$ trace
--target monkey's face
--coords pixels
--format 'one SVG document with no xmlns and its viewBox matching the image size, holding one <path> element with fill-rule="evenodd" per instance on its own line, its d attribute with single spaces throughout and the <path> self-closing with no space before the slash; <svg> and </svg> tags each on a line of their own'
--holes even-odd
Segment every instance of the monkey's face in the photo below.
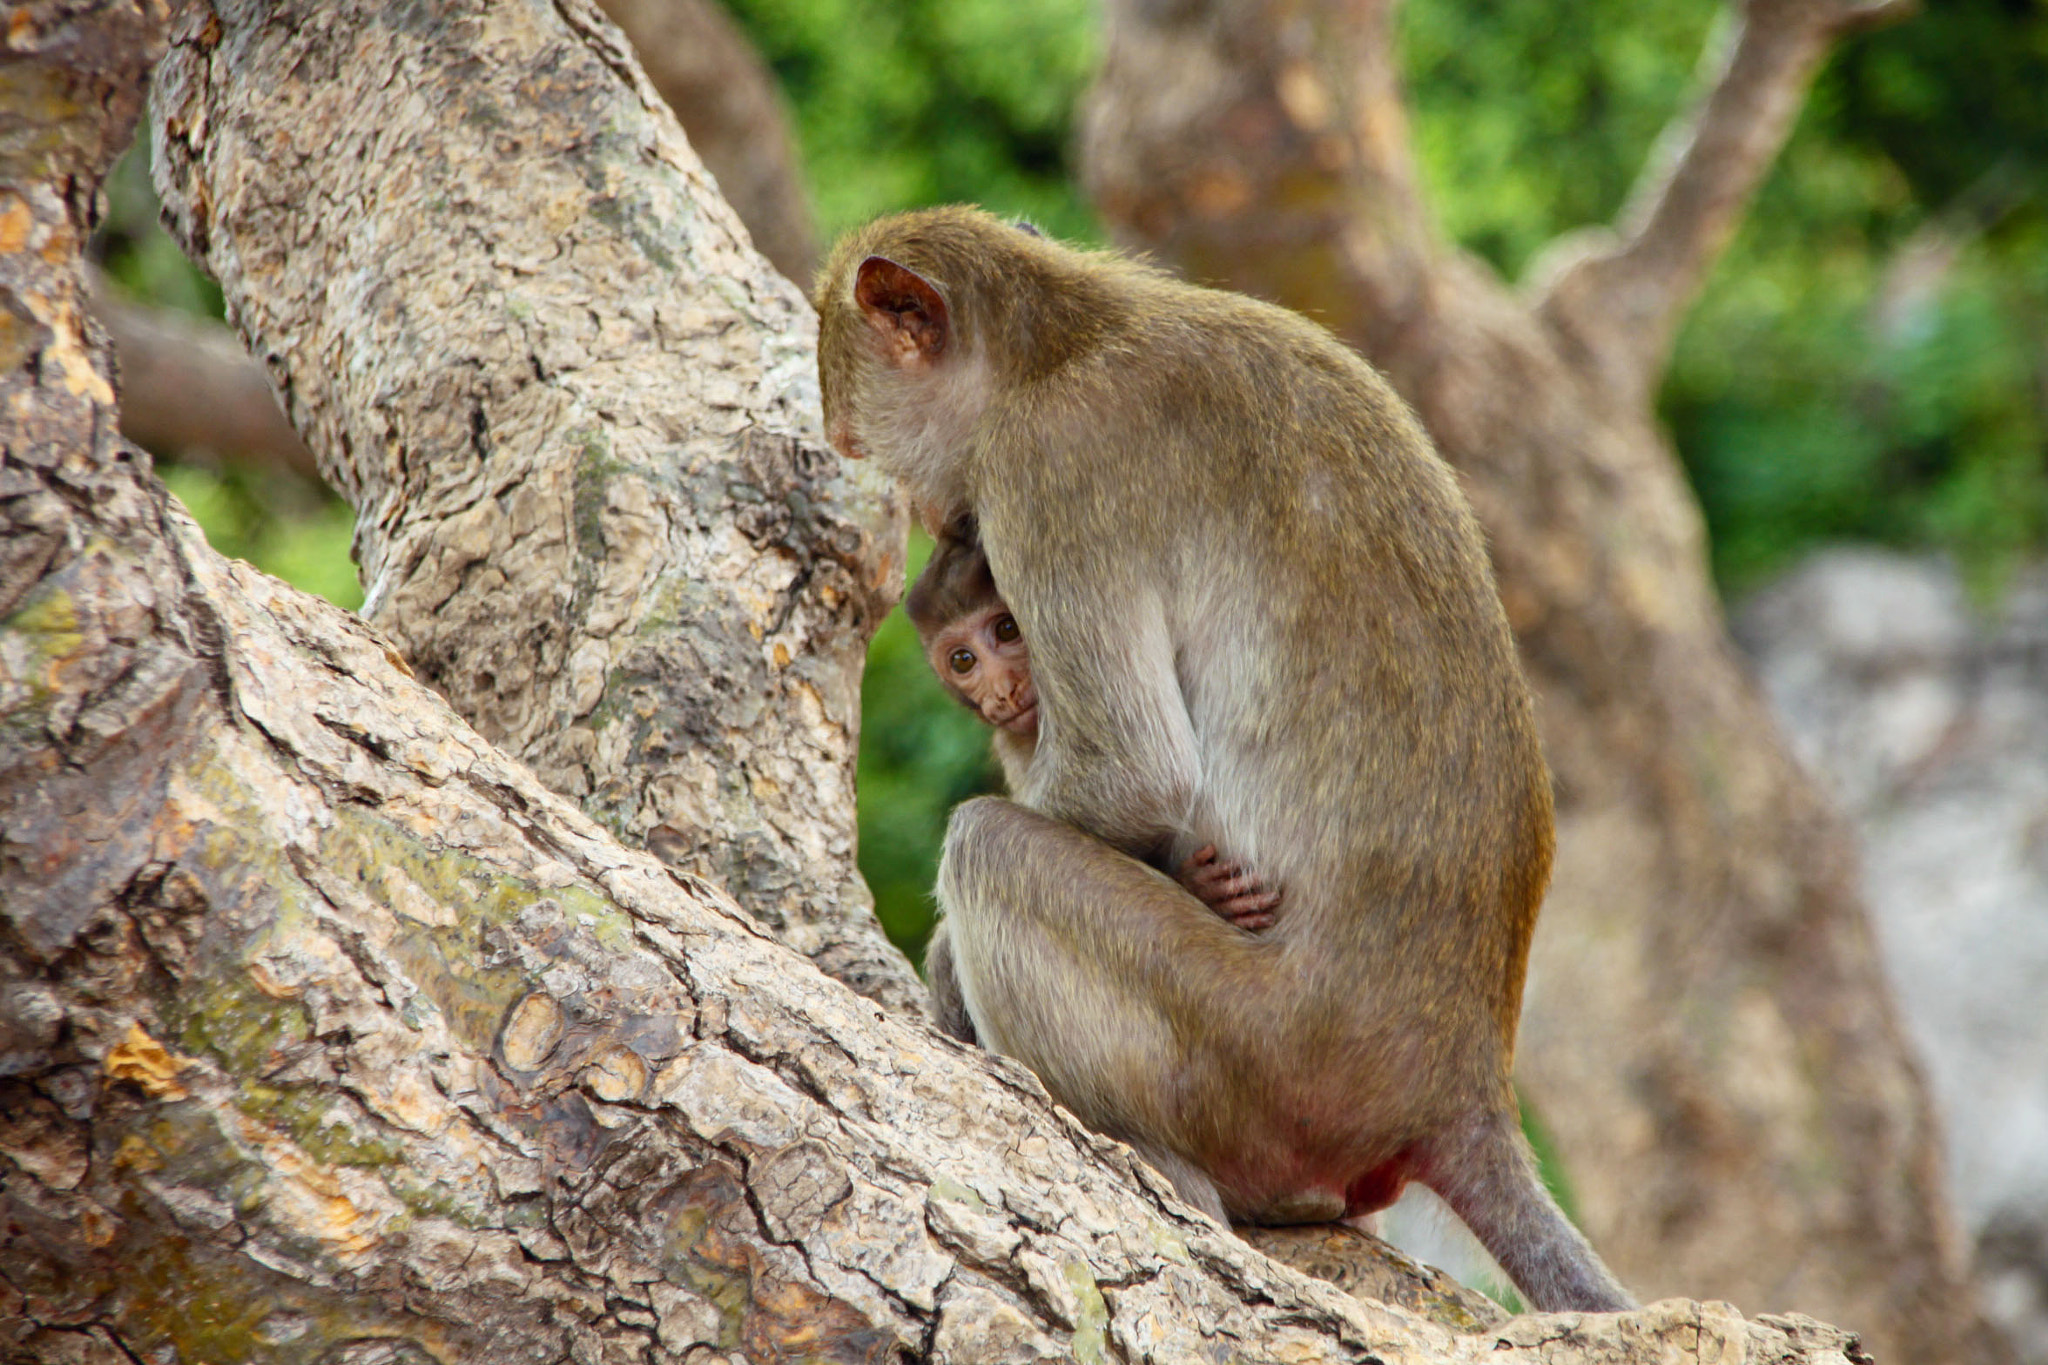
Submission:
<svg viewBox="0 0 2048 1365">
<path fill-rule="evenodd" d="M 1038 701 L 1031 676 L 1028 646 L 1007 606 L 998 602 L 946 623 L 926 635 L 924 643 L 931 666 L 952 693 L 987 722 L 1021 738 L 1035 740 L 1038 732 Z"/>
</svg>

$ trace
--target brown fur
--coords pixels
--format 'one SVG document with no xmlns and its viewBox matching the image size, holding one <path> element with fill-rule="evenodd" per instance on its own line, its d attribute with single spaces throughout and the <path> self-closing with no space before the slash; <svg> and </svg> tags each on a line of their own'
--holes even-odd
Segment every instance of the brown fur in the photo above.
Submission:
<svg viewBox="0 0 2048 1365">
<path fill-rule="evenodd" d="M 985 797 L 955 812 L 940 876 L 951 968 L 981 1041 L 1032 1066 L 1055 1096 L 1096 1127 L 1130 1141 L 1211 1211 L 1252 1222 L 1368 1213 L 1415 1177 L 1444 1194 L 1539 1308 L 1616 1308 L 1629 1300 L 1536 1181 L 1509 1082 L 1523 974 L 1553 843 L 1550 789 L 1523 680 L 1473 514 L 1407 408 L 1368 365 L 1318 327 L 1275 306 L 1186 284 L 1119 256 L 1077 252 L 967 208 L 887 218 L 840 242 L 817 288 L 826 428 L 843 452 L 873 455 L 942 521 L 972 515 L 992 570 L 1030 645 L 1041 707 L 1038 752 L 1011 802 Z M 1275 928 L 1255 937 L 1220 920 L 1150 865 L 1171 866 L 1211 843 L 1287 898 Z"/>
<path fill-rule="evenodd" d="M 972 521 L 962 518 L 941 532 L 921 574 L 904 597 L 905 613 L 916 628 L 931 668 L 949 693 L 993 728 L 993 747 L 1011 792 L 1024 789 L 1036 750 L 1036 729 L 1021 714 L 1034 699 L 1027 641 L 1014 634 L 1005 642 L 998 632 L 998 623 L 1015 621 L 995 584 Z M 1280 897 L 1247 872 L 1205 845 L 1172 870 L 1173 878 L 1211 909 L 1238 926 L 1255 932 L 1272 926 Z M 928 959 L 936 1015 L 953 1035 L 972 1042 L 971 1032 L 954 1027 L 965 1008 L 947 994 L 957 990 L 948 961 Z M 964 676 L 950 664 L 954 650 L 965 647 L 976 657 Z"/>
<path fill-rule="evenodd" d="M 970 519 L 954 522 L 935 538 L 934 550 L 923 571 L 905 594 L 903 605 L 907 617 L 919 631 L 921 640 L 928 640 L 936 630 L 1000 600 L 985 554 L 981 552 L 977 533 Z"/>
</svg>

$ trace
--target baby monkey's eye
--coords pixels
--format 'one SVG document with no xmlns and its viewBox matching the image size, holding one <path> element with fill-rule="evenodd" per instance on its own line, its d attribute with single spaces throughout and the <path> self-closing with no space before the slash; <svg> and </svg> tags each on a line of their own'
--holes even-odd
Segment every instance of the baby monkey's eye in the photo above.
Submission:
<svg viewBox="0 0 2048 1365">
<path fill-rule="evenodd" d="M 1020 638 L 1020 629 L 1012 616 L 1004 615 L 995 622 L 993 629 L 995 638 L 1002 643 L 1014 642 Z"/>
<path fill-rule="evenodd" d="M 973 652 L 965 648 L 957 648 L 950 653 L 948 660 L 949 666 L 955 674 L 964 674 L 972 670 L 976 662 L 976 657 Z"/>
</svg>

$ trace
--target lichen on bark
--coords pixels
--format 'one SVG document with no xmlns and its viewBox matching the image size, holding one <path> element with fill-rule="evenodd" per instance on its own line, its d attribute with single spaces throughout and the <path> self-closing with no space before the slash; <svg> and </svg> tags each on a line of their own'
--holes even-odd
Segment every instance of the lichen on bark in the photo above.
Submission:
<svg viewBox="0 0 2048 1365">
<path fill-rule="evenodd" d="M 172 229 L 220 282 L 233 320 L 272 375 L 330 482 L 356 506 L 367 616 L 396 639 L 414 668 L 468 718 L 618 834 L 725 888 L 785 940 L 868 994 L 903 1009 L 919 995 L 906 963 L 881 937 L 854 865 L 853 761 L 864 645 L 900 587 L 904 517 L 892 491 L 826 449 L 817 430 L 813 315 L 795 287 L 759 256 L 611 24 L 590 4 L 516 0 L 436 7 L 309 3 L 231 10 L 185 28 L 157 76 L 154 167 Z"/>
<path fill-rule="evenodd" d="M 81 259 L 98 183 L 132 118 L 160 9 L 117 0 L 50 0 L 13 16 L 8 55 L 66 98 L 57 153 L 0 140 L 0 235 L 0 306 L 25 325 L 0 390 L 9 421 L 0 474 L 0 1356 L 37 1361 L 674 1361 L 822 1359 L 1497 1362 L 1652 1359 L 1847 1362 L 1854 1338 L 1800 1319 L 1746 1321 L 1727 1307 L 1676 1301 L 1622 1316 L 1524 1318 L 1466 1333 L 1300 1276 L 1188 1209 L 1125 1148 L 1085 1131 L 1018 1068 L 959 1046 L 818 972 L 718 889 L 630 847 L 457 717 L 376 628 L 216 555 L 116 431 L 109 353 L 85 315 Z M 287 369 L 334 402 L 368 404 L 318 419 L 356 437 L 399 419 L 352 380 Z M 192 10 L 187 41 L 225 64 L 268 9 Z M 247 124 L 241 134 L 281 144 L 310 130 Z M 281 312 L 251 334 L 299 345 Z M 386 172 L 401 181 L 420 168 L 394 143 Z M 415 305 L 395 283 L 385 301 L 398 314 Z M 398 0 L 393 22 L 426 17 Z"/>
</svg>

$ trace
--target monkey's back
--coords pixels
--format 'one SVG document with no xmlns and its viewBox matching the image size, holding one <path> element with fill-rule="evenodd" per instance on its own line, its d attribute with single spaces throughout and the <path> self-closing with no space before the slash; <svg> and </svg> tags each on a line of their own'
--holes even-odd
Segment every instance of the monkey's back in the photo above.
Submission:
<svg viewBox="0 0 2048 1365">
<path fill-rule="evenodd" d="M 1039 698 L 1039 742 L 1014 800 L 964 802 L 951 819 L 937 888 L 948 918 L 934 947 L 979 1038 L 1032 1067 L 1052 1094 L 1097 1128 L 1128 1139 L 1204 1209 L 1263 1222 L 1326 1218 L 1379 1206 L 1413 1178 L 1437 1188 L 1540 1307 L 1610 1310 L 1631 1302 L 1540 1185 L 1507 1080 L 1523 965 L 1552 850 L 1550 798 L 1526 691 L 1472 515 L 1406 409 L 1363 363 L 1315 327 L 1261 303 L 1190 288 L 1129 260 L 1072 251 L 976 210 L 954 207 L 887 218 L 843 239 L 819 280 L 820 372 L 828 434 L 845 455 L 871 454 L 906 484 L 928 519 L 975 514 L 995 579 L 1029 642 Z M 1155 869 L 1207 841 L 1285 896 L 1271 932 L 1246 935 Z"/>
<path fill-rule="evenodd" d="M 1285 980 L 1310 982 L 1283 1046 L 1337 1058 L 1356 1053 L 1358 1070 L 1396 1064 L 1464 1073 L 1463 1083 L 1505 1084 L 1530 933 L 1548 874 L 1552 837 L 1550 793 L 1527 690 L 1474 515 L 1410 411 L 1373 369 L 1321 328 L 1271 304 L 1189 286 L 1137 266 L 1109 276 L 1129 292 L 1126 329 L 1106 326 L 1097 345 L 1044 376 L 1036 415 L 1114 413 L 1115 460 L 1048 459 L 1031 494 L 1059 507 L 1072 535 L 1099 536 L 1144 564 L 1166 614 L 1180 688 L 1203 762 L 1187 844 L 1215 842 L 1282 889 L 1286 899 L 1270 940 Z"/>
<path fill-rule="evenodd" d="M 1548 876 L 1553 840 L 1551 794 L 1527 688 L 1475 516 L 1414 416 L 1376 371 L 1320 328 L 1285 311 L 1233 295 L 1182 293 L 1195 326 L 1156 338 L 1166 355 L 1154 418 L 1218 469 L 1203 485 L 1235 494 L 1203 501 L 1195 514 L 1235 529 L 1242 563 L 1259 567 L 1213 583 L 1187 552 L 1165 565 L 1185 592 L 1183 690 L 1203 753 L 1213 756 L 1215 780 L 1202 783 L 1203 837 L 1229 841 L 1237 830 L 1255 831 L 1249 857 L 1286 898 L 1274 932 L 1282 980 L 1309 980 L 1280 1045 L 1287 1055 L 1319 1057 L 1348 1083 L 1339 1091 L 1295 1086 L 1279 1072 L 1270 1101 L 1305 1116 L 1304 1145 L 1394 1147 L 1457 1119 L 1456 1111 L 1507 1083 L 1530 937 Z M 1230 657 L 1262 664 L 1243 692 L 1204 684 Z M 1210 638 L 1201 615 L 1236 624 L 1235 638 Z M 1273 705 L 1233 705 L 1232 696 L 1272 697 Z M 1197 396 L 1176 404 L 1170 386 Z"/>
</svg>

